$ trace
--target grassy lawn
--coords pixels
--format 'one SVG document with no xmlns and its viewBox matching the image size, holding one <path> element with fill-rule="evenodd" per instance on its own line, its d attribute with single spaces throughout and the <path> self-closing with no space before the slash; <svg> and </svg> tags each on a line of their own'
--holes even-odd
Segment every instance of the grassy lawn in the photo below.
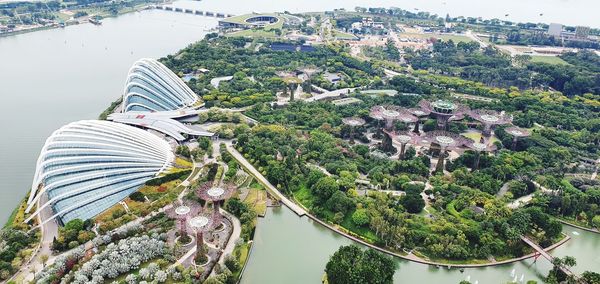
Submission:
<svg viewBox="0 0 600 284">
<path fill-rule="evenodd" d="M 568 65 L 570 64 L 557 56 L 538 56 L 535 55 L 531 56 L 531 62 L 540 63 L 545 63 L 559 65 Z"/>
<path fill-rule="evenodd" d="M 356 36 L 352 34 L 339 31 L 335 30 L 333 32 L 333 36 L 337 39 L 344 39 L 353 40 L 358 38 Z"/>
<path fill-rule="evenodd" d="M 482 134 L 478 132 L 469 132 L 467 133 L 462 133 L 461 135 L 471 139 L 477 142 L 479 142 L 481 138 Z M 492 144 L 499 140 L 495 137 L 491 137 L 490 143 Z"/>
<path fill-rule="evenodd" d="M 452 40 L 456 43 L 461 42 L 469 42 L 473 41 L 472 39 L 466 36 L 461 35 L 439 34 L 428 34 L 408 33 L 400 33 L 399 36 L 401 38 L 413 38 L 426 39 L 433 38 L 440 39 L 445 41 Z"/>
<path fill-rule="evenodd" d="M 307 208 L 311 208 L 313 204 L 313 198 L 311 194 L 310 189 L 304 185 L 303 184 L 298 190 L 293 193 L 294 198 L 299 202 L 305 207 Z"/>
<path fill-rule="evenodd" d="M 247 204 L 251 205 L 252 207 L 259 216 L 264 216 L 266 213 L 267 205 L 266 203 L 267 199 L 267 195 L 265 190 L 261 188 L 250 188 L 248 194 L 245 199 L 244 202 Z"/>
<path fill-rule="evenodd" d="M 248 258 L 250 249 L 251 248 L 250 244 L 246 243 L 243 243 L 242 245 L 236 246 L 233 252 L 234 257 L 239 255 L 238 260 L 240 267 L 244 267 L 245 264 Z M 241 271 L 241 268 L 240 271 L 237 271 L 233 273 L 234 277 L 234 279 L 238 279 L 240 275 Z"/>
<path fill-rule="evenodd" d="M 247 29 L 249 30 L 244 30 L 225 34 L 225 36 L 230 37 L 240 37 L 259 38 L 276 38 L 277 36 L 274 30 L 254 29 Z"/>
<path fill-rule="evenodd" d="M 351 217 L 353 212 L 352 213 L 348 213 L 341 224 L 341 226 L 352 232 L 353 232 L 359 235 L 373 243 L 377 242 L 379 239 L 373 231 L 367 227 L 359 227 L 354 224 Z"/>
</svg>

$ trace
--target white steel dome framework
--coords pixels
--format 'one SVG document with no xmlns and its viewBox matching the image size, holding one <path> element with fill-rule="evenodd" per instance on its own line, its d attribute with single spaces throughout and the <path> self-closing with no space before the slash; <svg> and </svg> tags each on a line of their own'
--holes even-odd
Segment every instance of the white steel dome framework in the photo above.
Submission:
<svg viewBox="0 0 600 284">
<path fill-rule="evenodd" d="M 194 106 L 199 100 L 198 96 L 174 73 L 168 68 L 156 60 L 145 58 L 135 62 L 129 72 L 126 82 L 123 99 L 123 112 L 134 111 L 148 111 L 152 112 L 159 111 L 171 111 Z"/>
<path fill-rule="evenodd" d="M 45 215 L 40 225 L 55 218 L 65 223 L 74 219 L 89 219 L 109 208 L 134 192 L 147 181 L 169 168 L 175 157 L 169 144 L 164 140 L 146 131 L 126 125 L 107 121 L 80 121 L 68 124 L 55 131 L 46 141 L 37 162 L 31 193 L 28 200 L 27 212 L 31 211 L 37 203 L 36 211 L 25 221 L 30 220 L 48 208 L 52 209 L 52 213 Z"/>
</svg>

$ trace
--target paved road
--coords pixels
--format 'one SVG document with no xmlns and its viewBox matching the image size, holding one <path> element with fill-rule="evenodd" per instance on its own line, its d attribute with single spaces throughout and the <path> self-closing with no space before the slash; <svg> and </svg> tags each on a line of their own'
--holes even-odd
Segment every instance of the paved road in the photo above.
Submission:
<svg viewBox="0 0 600 284">
<path fill-rule="evenodd" d="M 224 141 L 226 145 L 228 152 L 245 168 L 262 184 L 266 187 L 268 191 L 285 205 L 298 215 L 303 216 L 308 213 L 301 207 L 295 203 L 290 200 L 284 195 L 275 187 L 250 163 L 232 146 L 231 141 Z"/>
</svg>

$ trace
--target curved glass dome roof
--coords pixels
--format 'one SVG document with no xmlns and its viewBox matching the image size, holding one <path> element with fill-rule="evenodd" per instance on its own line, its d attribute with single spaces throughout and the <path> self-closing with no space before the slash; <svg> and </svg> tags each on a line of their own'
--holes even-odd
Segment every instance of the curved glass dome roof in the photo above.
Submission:
<svg viewBox="0 0 600 284">
<path fill-rule="evenodd" d="M 29 217 L 28 221 L 44 210 L 52 209 L 52 213 L 43 213 L 42 224 L 54 218 L 58 218 L 64 223 L 74 219 L 89 219 L 109 208 L 134 192 L 147 181 L 171 166 L 174 157 L 170 145 L 164 140 L 146 131 L 127 125 L 105 121 L 80 121 L 68 124 L 55 131 L 46 141 L 37 162 L 31 193 L 28 200 L 28 212 L 37 204 L 37 211 Z"/>
<path fill-rule="evenodd" d="M 129 72 L 126 83 L 123 100 L 123 112 L 132 111 L 170 111 L 192 106 L 198 102 L 198 96 L 173 72 L 161 63 L 153 59 L 144 58 L 135 62 Z"/>
</svg>

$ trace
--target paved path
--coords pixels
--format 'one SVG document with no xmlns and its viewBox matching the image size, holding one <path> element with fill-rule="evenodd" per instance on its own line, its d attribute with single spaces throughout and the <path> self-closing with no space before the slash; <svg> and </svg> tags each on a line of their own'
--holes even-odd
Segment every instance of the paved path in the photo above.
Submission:
<svg viewBox="0 0 600 284">
<path fill-rule="evenodd" d="M 535 194 L 535 192 L 521 197 L 506 205 L 511 209 L 516 209 L 527 204 L 532 201 Z M 557 192 L 558 191 L 551 190 L 546 188 L 538 183 L 534 181 L 531 182 L 540 190 L 544 193 L 547 194 L 556 194 Z"/>
<path fill-rule="evenodd" d="M 538 253 L 552 263 L 554 259 L 554 257 L 552 256 L 542 248 L 534 242 L 528 238 L 524 236 L 520 236 L 521 240 L 531 247 L 535 249 Z M 559 268 L 567 275 L 569 276 L 576 277 L 576 275 L 567 267 L 563 265 L 562 264 Z"/>
<path fill-rule="evenodd" d="M 233 225 L 233 228 L 232 233 L 223 251 L 219 260 L 219 264 L 224 265 L 225 256 L 230 255 L 232 254 L 235 247 L 235 245 L 241 234 L 241 224 L 239 220 L 234 216 L 228 212 L 221 208 L 220 209 L 221 214 L 225 215 L 230 220 Z"/>
<path fill-rule="evenodd" d="M 231 141 L 224 141 L 227 149 L 230 154 L 262 184 L 266 187 L 266 188 L 274 197 L 282 202 L 286 206 L 299 216 L 303 216 L 307 214 L 306 210 L 290 200 L 285 196 L 274 186 L 250 163 L 232 146 Z"/>
</svg>

